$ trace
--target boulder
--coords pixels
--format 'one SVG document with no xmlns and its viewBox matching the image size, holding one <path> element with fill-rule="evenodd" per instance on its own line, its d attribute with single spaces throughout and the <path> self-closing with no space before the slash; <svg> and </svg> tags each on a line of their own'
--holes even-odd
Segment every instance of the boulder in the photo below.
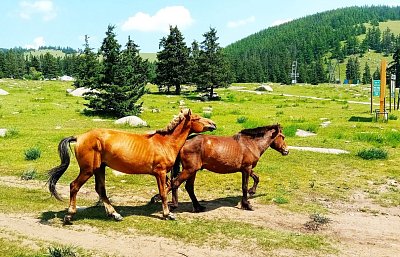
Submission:
<svg viewBox="0 0 400 257">
<path fill-rule="evenodd" d="M 316 134 L 311 132 L 298 129 L 297 128 L 296 135 L 296 136 L 303 137 L 316 136 Z"/>
<path fill-rule="evenodd" d="M 7 95 L 10 94 L 6 91 L 2 89 L 0 89 L 0 95 Z"/>
<path fill-rule="evenodd" d="M 72 95 L 72 96 L 83 97 L 84 93 L 91 92 L 96 92 L 96 90 L 92 90 L 88 88 L 87 88 L 82 87 L 78 88 L 68 93 Z"/>
<path fill-rule="evenodd" d="M 0 137 L 5 137 L 7 133 L 7 129 L 0 129 Z"/>
<path fill-rule="evenodd" d="M 140 118 L 136 116 L 128 116 L 119 119 L 115 121 L 115 124 L 127 124 L 131 126 L 136 127 L 140 126 L 140 127 L 144 126 L 146 127 L 148 126 L 146 121 L 144 121 Z"/>
<path fill-rule="evenodd" d="M 254 90 L 259 91 L 266 91 L 273 92 L 273 90 L 271 86 L 263 84 L 262 84 Z"/>
</svg>

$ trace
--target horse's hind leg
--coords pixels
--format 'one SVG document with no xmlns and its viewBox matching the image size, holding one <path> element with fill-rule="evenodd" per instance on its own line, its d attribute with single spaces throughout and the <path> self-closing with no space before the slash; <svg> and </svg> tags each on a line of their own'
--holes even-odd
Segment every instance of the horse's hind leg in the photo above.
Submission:
<svg viewBox="0 0 400 257">
<path fill-rule="evenodd" d="M 252 171 L 250 174 L 250 175 L 253 179 L 253 183 L 254 182 L 252 187 L 248 190 L 249 195 L 253 196 L 256 192 L 257 186 L 259 182 L 259 176 L 257 175 Z"/>
<path fill-rule="evenodd" d="M 193 206 L 194 213 L 195 212 L 201 212 L 205 211 L 206 207 L 201 205 L 200 204 L 197 199 L 194 192 L 194 184 L 197 172 L 195 172 L 186 182 L 185 187 L 191 199 Z"/>
<path fill-rule="evenodd" d="M 242 196 L 241 205 L 242 209 L 249 210 L 254 210 L 248 201 L 248 195 L 247 197 L 248 191 L 248 182 L 249 176 L 251 173 L 251 169 L 244 169 L 246 170 L 242 170 L 242 191 L 243 195 Z"/>
<path fill-rule="evenodd" d="M 115 210 L 106 194 L 105 183 L 105 165 L 103 162 L 100 167 L 94 171 L 95 179 L 95 189 L 104 205 L 107 215 L 113 217 L 115 220 L 120 221 L 124 218 L 118 213 Z"/>
<path fill-rule="evenodd" d="M 72 218 L 77 211 L 76 210 L 76 196 L 78 192 L 83 185 L 93 174 L 92 168 L 87 170 L 82 169 L 81 168 L 80 173 L 76 179 L 72 182 L 70 184 L 70 202 L 69 207 L 67 213 L 64 218 L 64 224 L 67 225 L 72 224 L 71 222 Z"/>
</svg>

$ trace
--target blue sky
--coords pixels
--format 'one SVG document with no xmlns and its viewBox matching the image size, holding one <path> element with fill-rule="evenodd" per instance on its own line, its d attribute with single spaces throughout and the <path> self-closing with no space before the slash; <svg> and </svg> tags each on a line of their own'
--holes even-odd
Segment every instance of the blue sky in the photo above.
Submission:
<svg viewBox="0 0 400 257">
<path fill-rule="evenodd" d="M 158 52 L 160 39 L 169 34 L 169 24 L 177 25 L 185 38 L 185 42 L 190 45 L 193 40 L 202 41 L 204 32 L 209 31 L 210 27 L 216 28 L 219 42 L 222 47 L 261 30 L 284 22 L 316 13 L 348 6 L 379 5 L 400 5 L 400 0 L 282 0 L 278 1 L 260 0 L 175 0 L 40 0 L 2 0 L 0 4 L 0 48 L 11 48 L 16 46 L 36 48 L 41 45 L 52 46 L 69 46 L 75 48 L 82 48 L 86 33 L 90 38 L 89 45 L 97 50 L 105 36 L 105 32 L 109 24 L 116 25 L 117 38 L 121 46 L 125 44 L 129 35 L 139 47 L 142 52 Z"/>
</svg>

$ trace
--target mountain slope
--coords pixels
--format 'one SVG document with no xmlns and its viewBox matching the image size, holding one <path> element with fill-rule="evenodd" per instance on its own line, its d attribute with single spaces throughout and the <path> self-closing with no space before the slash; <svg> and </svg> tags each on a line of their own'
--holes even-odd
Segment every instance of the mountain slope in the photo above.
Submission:
<svg viewBox="0 0 400 257">
<path fill-rule="evenodd" d="M 332 56 L 336 48 L 342 46 L 352 39 L 368 32 L 366 24 L 378 25 L 380 22 L 400 20 L 400 7 L 375 6 L 365 7 L 351 7 L 333 10 L 305 17 L 274 27 L 268 28 L 236 42 L 226 47 L 225 52 L 229 59 L 237 82 L 256 82 L 269 81 L 285 83 L 290 83 L 290 74 L 293 60 L 298 60 L 299 82 L 320 82 L 327 78 L 327 69 L 330 56 Z M 396 39 L 400 47 L 400 39 L 399 35 Z"/>
</svg>

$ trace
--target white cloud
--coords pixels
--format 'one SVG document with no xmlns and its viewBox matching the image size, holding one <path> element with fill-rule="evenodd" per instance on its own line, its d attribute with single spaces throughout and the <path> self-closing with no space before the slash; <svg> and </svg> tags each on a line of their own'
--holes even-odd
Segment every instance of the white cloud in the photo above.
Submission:
<svg viewBox="0 0 400 257">
<path fill-rule="evenodd" d="M 33 41 L 33 44 L 29 44 L 25 45 L 25 48 L 30 49 L 36 49 L 36 50 L 41 46 L 45 46 L 45 41 L 43 37 L 41 35 L 40 37 L 36 37 Z"/>
<path fill-rule="evenodd" d="M 282 19 L 274 21 L 271 26 L 277 26 L 291 21 L 294 19 L 289 18 L 287 19 Z"/>
<path fill-rule="evenodd" d="M 35 15 L 40 15 L 44 21 L 48 21 L 51 20 L 57 16 L 57 14 L 53 3 L 52 0 L 40 0 L 38 1 L 23 1 L 19 3 L 20 8 L 19 12 L 19 16 L 24 19 L 30 19 Z"/>
<path fill-rule="evenodd" d="M 253 16 L 249 17 L 248 18 L 236 21 L 229 21 L 227 25 L 228 28 L 235 28 L 247 25 L 248 24 L 255 22 L 255 17 Z"/>
<path fill-rule="evenodd" d="M 189 10 L 182 6 L 171 6 L 160 9 L 156 14 L 152 16 L 146 13 L 140 12 L 137 13 L 133 16 L 128 18 L 123 24 L 121 28 L 124 31 L 132 30 L 136 30 L 146 32 L 154 31 L 169 32 L 169 26 L 177 26 L 181 30 L 186 28 L 190 26 L 194 21 L 191 15 Z"/>
</svg>

